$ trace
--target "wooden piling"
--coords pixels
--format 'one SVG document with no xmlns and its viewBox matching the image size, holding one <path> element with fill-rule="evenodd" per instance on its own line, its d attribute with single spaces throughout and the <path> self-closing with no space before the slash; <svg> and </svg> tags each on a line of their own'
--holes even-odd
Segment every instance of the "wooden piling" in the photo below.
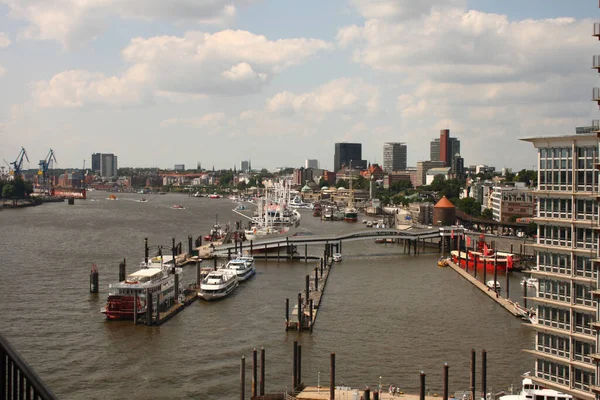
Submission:
<svg viewBox="0 0 600 400">
<path fill-rule="evenodd" d="M 425 400 L 425 389 L 426 375 L 422 370 L 420 373 L 420 400 Z"/>
<path fill-rule="evenodd" d="M 214 263 L 213 268 L 215 272 L 217 269 L 217 258 L 215 255 L 213 259 L 213 265 Z"/>
<path fill-rule="evenodd" d="M 302 294 L 298 292 L 297 312 L 297 316 L 298 322 L 297 330 L 300 332 L 302 329 L 302 321 L 303 317 L 302 308 Z"/>
<path fill-rule="evenodd" d="M 245 400 L 245 355 L 241 357 L 240 378 L 240 398 L 241 400 Z"/>
<path fill-rule="evenodd" d="M 444 364 L 443 383 L 443 400 L 448 400 L 449 396 L 449 392 L 448 388 L 449 382 L 448 383 L 449 375 L 449 367 L 447 363 Z"/>
<path fill-rule="evenodd" d="M 200 262 L 198 259 L 196 262 L 196 287 L 199 288 L 201 280 L 201 275 Z"/>
<path fill-rule="evenodd" d="M 307 262 L 307 246 L 309 245 L 305 244 L 305 251 L 304 260 L 306 264 Z"/>
<path fill-rule="evenodd" d="M 144 238 L 144 248 L 145 262 L 146 266 L 148 264 L 149 256 L 148 237 Z"/>
<path fill-rule="evenodd" d="M 314 280 L 315 284 L 314 286 L 314 290 L 317 291 L 319 290 L 318 275 L 318 269 L 319 268 L 315 267 L 315 276 Z"/>
<path fill-rule="evenodd" d="M 97 294 L 99 291 L 99 273 L 97 267 L 95 263 L 93 263 L 91 268 L 90 277 L 90 293 Z"/>
<path fill-rule="evenodd" d="M 298 384 L 297 379 L 297 360 L 298 348 L 298 344 L 296 340 L 294 340 L 293 343 L 293 368 L 292 391 L 296 391 L 295 390 Z"/>
<path fill-rule="evenodd" d="M 174 303 L 177 304 L 179 303 L 179 274 L 175 273 L 174 278 Z"/>
<path fill-rule="evenodd" d="M 505 296 L 508 300 L 509 297 L 510 281 L 510 272 L 508 268 L 508 264 L 507 263 L 505 271 L 506 279 L 506 292 Z"/>
<path fill-rule="evenodd" d="M 265 351 L 264 347 L 261 347 L 260 360 L 260 387 L 259 394 L 260 396 L 264 396 L 265 392 Z"/>
<path fill-rule="evenodd" d="M 475 399 L 476 399 L 475 395 L 476 389 L 476 352 L 473 348 L 471 351 L 471 357 L 470 370 L 471 374 L 470 381 L 470 389 L 472 397 L 470 398 Z"/>
<path fill-rule="evenodd" d="M 366 387 L 364 391 L 364 396 L 363 396 L 365 400 L 370 400 L 370 388 L 368 387 Z"/>
<path fill-rule="evenodd" d="M 302 348 L 301 344 L 298 344 L 297 351 L 297 384 L 300 385 L 302 384 L 301 372 L 302 360 Z"/>
<path fill-rule="evenodd" d="M 252 368 L 252 396 L 253 398 L 257 396 L 258 384 L 258 369 L 257 352 L 256 348 L 253 349 Z"/>
<path fill-rule="evenodd" d="M 253 240 L 250 240 L 250 255 L 254 254 L 253 253 Z"/>
<path fill-rule="evenodd" d="M 286 298 L 286 308 L 285 312 L 286 320 L 286 329 L 287 331 L 289 320 L 289 298 Z"/>
<path fill-rule="evenodd" d="M 523 303 L 525 308 L 527 308 L 527 286 L 526 282 L 524 282 L 523 287 Z"/>
<path fill-rule="evenodd" d="M 228 256 L 227 254 L 228 260 L 229 262 L 231 259 L 231 248 L 228 248 L 227 250 Z"/>
<path fill-rule="evenodd" d="M 310 326 L 310 331 L 312 331 L 313 327 L 313 299 L 311 298 L 309 302 L 309 306 L 310 322 L 309 320 Z"/>
<path fill-rule="evenodd" d="M 335 400 L 335 354 L 333 351 L 330 355 L 330 400 Z"/>
<path fill-rule="evenodd" d="M 280 258 L 280 245 L 281 244 L 277 243 L 277 258 L 278 262 Z"/>
<path fill-rule="evenodd" d="M 494 250 L 495 255 L 494 262 L 494 290 L 496 290 L 496 296 L 498 296 L 498 293 L 496 289 L 497 273 L 497 252 L 495 248 L 494 247 L 495 252 Z"/>
<path fill-rule="evenodd" d="M 488 398 L 486 397 L 487 391 L 487 353 L 485 349 L 483 349 L 481 353 L 482 359 L 481 381 L 482 383 L 482 394 L 484 398 Z"/>
<path fill-rule="evenodd" d="M 134 289 L 134 300 L 133 317 L 134 325 L 137 325 L 137 301 L 138 299 L 137 290 Z"/>
<path fill-rule="evenodd" d="M 188 253 L 191 257 L 192 256 L 193 248 L 193 242 L 192 237 L 190 234 L 188 237 Z"/>
<path fill-rule="evenodd" d="M 308 303 L 310 295 L 310 275 L 306 275 L 305 282 L 305 291 L 306 295 L 305 296 L 305 305 L 308 305 Z"/>
<path fill-rule="evenodd" d="M 379 391 L 375 391 L 374 393 L 373 391 L 373 400 L 379 400 Z"/>
</svg>

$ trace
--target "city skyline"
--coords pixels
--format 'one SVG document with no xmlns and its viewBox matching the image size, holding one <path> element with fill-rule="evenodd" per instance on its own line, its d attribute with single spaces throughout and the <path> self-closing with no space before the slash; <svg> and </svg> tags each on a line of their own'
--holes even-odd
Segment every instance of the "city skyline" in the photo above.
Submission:
<svg viewBox="0 0 600 400">
<path fill-rule="evenodd" d="M 94 151 L 119 154 L 119 165 L 167 168 L 175 164 L 195 165 L 199 158 L 205 167 L 226 168 L 251 157 L 258 168 L 272 169 L 280 165 L 300 166 L 307 157 L 319 160 L 321 168 L 332 169 L 330 150 L 335 142 L 363 142 L 363 159 L 382 165 L 381 148 L 385 142 L 406 142 L 409 167 L 429 158 L 429 144 L 421 138 L 434 137 L 441 128 L 462 139 L 461 154 L 468 164 L 485 164 L 516 169 L 532 168 L 534 153 L 516 139 L 544 130 L 544 134 L 564 135 L 590 123 L 595 106 L 586 98 L 594 79 L 584 65 L 595 49 L 589 38 L 589 24 L 594 12 L 589 3 L 555 4 L 533 0 L 524 5 L 514 0 L 504 2 L 449 0 L 423 2 L 382 0 L 333 0 L 324 4 L 313 0 L 285 5 L 275 1 L 218 1 L 188 7 L 182 0 L 173 1 L 166 12 L 161 2 L 133 0 L 117 7 L 110 1 L 78 2 L 67 0 L 55 5 L 39 0 L 20 2 L 1 0 L 0 5 L 0 133 L 3 140 L 0 157 L 11 162 L 23 145 L 32 159 L 30 168 L 52 148 L 56 151 L 57 167 L 76 167 Z"/>
</svg>

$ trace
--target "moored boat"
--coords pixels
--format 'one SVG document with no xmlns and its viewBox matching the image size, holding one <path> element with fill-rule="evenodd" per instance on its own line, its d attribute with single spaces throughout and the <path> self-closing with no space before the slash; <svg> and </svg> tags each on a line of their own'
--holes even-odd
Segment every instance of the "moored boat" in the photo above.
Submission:
<svg viewBox="0 0 600 400">
<path fill-rule="evenodd" d="M 349 206 L 350 207 L 346 207 L 344 211 L 344 220 L 350 222 L 356 222 L 357 220 L 357 216 L 358 214 L 356 208 Z"/>
<path fill-rule="evenodd" d="M 218 269 L 220 270 L 210 272 L 201 283 L 198 295 L 201 298 L 208 301 L 219 299 L 225 297 L 235 290 L 238 287 L 239 283 L 237 276 L 236 271 L 229 269 Z"/>
<path fill-rule="evenodd" d="M 538 279 L 533 277 L 528 277 L 530 278 L 523 277 L 523 278 L 520 283 L 521 287 L 522 286 L 526 285 L 528 287 L 532 287 L 537 288 L 538 284 Z"/>
<path fill-rule="evenodd" d="M 185 207 L 183 205 L 179 204 L 175 204 L 171 207 L 174 209 L 185 209 Z"/>
<path fill-rule="evenodd" d="M 499 282 L 498 281 L 490 280 L 486 282 L 486 286 L 490 289 L 495 291 L 498 292 L 501 290 L 501 286 Z"/>
<path fill-rule="evenodd" d="M 574 398 L 570 395 L 555 390 L 546 388 L 540 385 L 534 384 L 531 378 L 528 378 L 529 373 L 525 373 L 525 377 L 522 382 L 522 389 L 520 393 L 515 395 L 508 395 L 500 396 L 498 400 L 529 400 L 533 399 L 538 400 L 571 400 Z"/>
<path fill-rule="evenodd" d="M 255 273 L 255 268 L 252 259 L 252 262 L 239 258 L 230 260 L 224 268 L 234 270 L 236 274 L 239 281 L 244 281 L 252 277 Z"/>
</svg>

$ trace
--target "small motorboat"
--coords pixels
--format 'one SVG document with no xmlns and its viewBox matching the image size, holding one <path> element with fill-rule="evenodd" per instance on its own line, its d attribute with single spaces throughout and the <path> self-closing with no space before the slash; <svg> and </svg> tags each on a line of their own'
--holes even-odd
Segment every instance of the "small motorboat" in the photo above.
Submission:
<svg viewBox="0 0 600 400">
<path fill-rule="evenodd" d="M 340 253 L 334 253 L 332 256 L 332 260 L 335 262 L 339 262 L 342 261 L 342 254 Z"/>
<path fill-rule="evenodd" d="M 113 194 L 111 194 L 108 198 L 108 200 L 117 200 L 117 197 Z"/>
<path fill-rule="evenodd" d="M 500 292 L 501 288 L 501 286 L 499 282 L 498 281 L 490 280 L 486 282 L 486 285 L 489 289 L 494 290 L 497 292 Z"/>
<path fill-rule="evenodd" d="M 185 207 L 179 204 L 176 204 L 171 207 L 174 209 L 185 209 Z"/>
<path fill-rule="evenodd" d="M 532 287 L 537 288 L 538 284 L 538 279 L 533 277 L 528 277 L 530 278 L 523 277 L 523 278 L 520 283 L 521 287 L 522 286 L 526 285 L 528 287 Z"/>
<path fill-rule="evenodd" d="M 446 258 L 443 257 L 438 260 L 438 266 L 441 267 L 446 267 L 448 266 L 448 262 Z"/>
</svg>

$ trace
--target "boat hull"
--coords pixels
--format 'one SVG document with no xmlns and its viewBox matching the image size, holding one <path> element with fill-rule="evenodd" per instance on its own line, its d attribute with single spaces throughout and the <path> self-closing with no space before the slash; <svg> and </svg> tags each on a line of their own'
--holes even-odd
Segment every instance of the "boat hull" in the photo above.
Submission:
<svg viewBox="0 0 600 400">
<path fill-rule="evenodd" d="M 475 257 L 470 251 L 468 254 L 464 252 L 460 252 L 460 259 L 457 251 L 452 251 L 451 253 L 452 261 L 457 264 L 462 268 L 467 268 L 472 269 L 476 267 L 478 269 L 486 268 L 487 271 L 492 272 L 494 271 L 494 265 L 496 264 L 497 271 L 513 270 L 513 266 L 508 262 L 506 257 L 498 258 L 496 262 L 495 257 L 481 257 L 479 256 Z"/>
<path fill-rule="evenodd" d="M 204 300 L 208 301 L 212 301 L 221 299 L 227 296 L 237 288 L 240 283 L 236 280 L 234 284 L 228 286 L 219 292 L 211 291 L 202 291 L 198 292 L 198 297 Z"/>
</svg>

